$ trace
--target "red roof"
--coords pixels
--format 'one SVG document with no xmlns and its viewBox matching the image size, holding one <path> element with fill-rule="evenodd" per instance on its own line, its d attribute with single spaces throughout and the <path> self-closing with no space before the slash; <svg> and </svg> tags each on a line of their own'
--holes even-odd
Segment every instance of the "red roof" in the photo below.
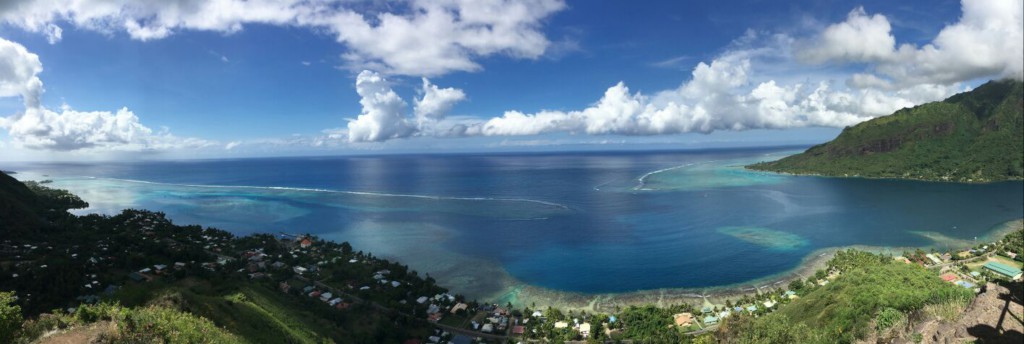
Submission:
<svg viewBox="0 0 1024 344">
<path fill-rule="evenodd" d="M 300 245 L 304 247 L 309 246 L 313 243 L 307 238 L 305 239 L 303 239 L 300 243 Z"/>
<path fill-rule="evenodd" d="M 523 326 L 514 326 L 512 329 L 512 333 L 515 334 L 523 334 L 525 331 L 525 327 Z"/>
<path fill-rule="evenodd" d="M 946 273 L 946 274 L 941 275 L 941 277 L 944 281 L 948 282 L 952 282 L 958 279 L 958 278 L 959 277 L 954 274 L 950 273 Z"/>
</svg>

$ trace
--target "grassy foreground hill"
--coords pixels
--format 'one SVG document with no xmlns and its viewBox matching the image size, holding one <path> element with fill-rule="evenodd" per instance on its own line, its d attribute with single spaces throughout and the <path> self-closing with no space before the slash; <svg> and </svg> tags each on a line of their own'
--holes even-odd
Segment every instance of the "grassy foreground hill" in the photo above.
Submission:
<svg viewBox="0 0 1024 344">
<path fill-rule="evenodd" d="M 833 141 L 815 146 L 802 153 L 771 162 L 760 162 L 746 167 L 757 170 L 801 174 L 879 178 L 894 178 L 941 181 L 972 182 L 984 182 L 1022 179 L 1024 173 L 1024 82 L 1012 80 L 988 82 L 971 91 L 955 95 L 947 99 L 897 111 L 891 115 L 878 118 L 847 128 Z"/>
</svg>

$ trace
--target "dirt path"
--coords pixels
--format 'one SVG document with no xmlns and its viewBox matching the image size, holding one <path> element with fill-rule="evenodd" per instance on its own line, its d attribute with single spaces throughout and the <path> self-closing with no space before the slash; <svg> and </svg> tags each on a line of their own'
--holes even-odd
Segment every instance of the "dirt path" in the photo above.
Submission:
<svg viewBox="0 0 1024 344">
<path fill-rule="evenodd" d="M 83 327 L 78 327 L 73 329 L 57 332 L 39 339 L 34 343 L 41 344 L 82 344 L 95 342 L 101 334 L 113 330 L 114 325 L 107 321 L 102 321 Z"/>
</svg>

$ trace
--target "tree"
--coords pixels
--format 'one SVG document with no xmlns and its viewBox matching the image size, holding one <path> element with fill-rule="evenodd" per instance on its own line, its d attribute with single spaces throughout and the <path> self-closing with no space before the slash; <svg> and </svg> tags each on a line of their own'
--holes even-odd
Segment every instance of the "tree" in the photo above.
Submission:
<svg viewBox="0 0 1024 344">
<path fill-rule="evenodd" d="M 799 279 L 794 279 L 794 280 L 790 282 L 789 286 L 788 286 L 790 290 L 794 291 L 798 291 L 802 289 L 804 285 L 803 281 Z"/>
<path fill-rule="evenodd" d="M 14 292 L 0 292 L 0 342 L 7 343 L 13 342 L 16 332 L 20 329 L 23 320 L 20 306 L 14 304 L 15 300 Z"/>
</svg>

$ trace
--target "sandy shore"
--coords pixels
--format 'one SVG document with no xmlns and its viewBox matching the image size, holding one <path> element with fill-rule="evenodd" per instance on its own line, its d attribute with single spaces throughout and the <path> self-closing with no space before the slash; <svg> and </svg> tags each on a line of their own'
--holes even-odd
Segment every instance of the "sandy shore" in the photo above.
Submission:
<svg viewBox="0 0 1024 344">
<path fill-rule="evenodd" d="M 834 257 L 836 252 L 852 248 L 876 253 L 898 255 L 905 251 L 945 247 L 970 247 L 975 241 L 952 238 L 937 233 L 923 232 L 918 234 L 926 237 L 933 241 L 933 245 L 924 247 L 884 247 L 857 245 L 819 249 L 809 254 L 795 269 L 766 277 L 738 284 L 703 288 L 669 288 L 620 293 L 593 294 L 559 291 L 528 285 L 516 280 L 503 271 L 499 275 L 497 284 L 506 286 L 498 292 L 485 295 L 473 295 L 469 298 L 475 298 L 482 302 L 492 302 L 503 304 L 510 302 L 517 306 L 542 307 L 552 306 L 565 310 L 596 312 L 612 312 L 629 306 L 650 304 L 660 306 L 687 303 L 698 307 L 709 304 L 722 305 L 727 300 L 734 300 L 760 291 L 764 292 L 778 288 L 785 289 L 794 278 L 805 279 L 826 266 L 827 262 Z M 987 242 L 997 240 L 1009 233 L 1024 228 L 1024 219 L 1017 219 L 996 226 L 984 237 L 979 237 L 977 242 Z"/>
</svg>

